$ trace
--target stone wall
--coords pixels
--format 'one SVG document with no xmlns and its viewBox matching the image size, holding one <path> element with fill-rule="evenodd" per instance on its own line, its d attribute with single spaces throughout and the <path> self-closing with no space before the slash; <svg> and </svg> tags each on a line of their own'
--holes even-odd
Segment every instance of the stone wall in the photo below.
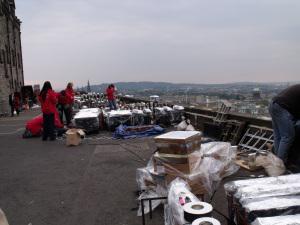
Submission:
<svg viewBox="0 0 300 225">
<path fill-rule="evenodd" d="M 0 0 L 0 115 L 3 114 L 8 113 L 9 111 L 8 97 L 10 93 L 16 92 L 20 92 L 21 88 L 24 84 L 23 67 L 20 26 L 21 22 L 15 15 L 15 6 L 13 0 Z"/>
</svg>

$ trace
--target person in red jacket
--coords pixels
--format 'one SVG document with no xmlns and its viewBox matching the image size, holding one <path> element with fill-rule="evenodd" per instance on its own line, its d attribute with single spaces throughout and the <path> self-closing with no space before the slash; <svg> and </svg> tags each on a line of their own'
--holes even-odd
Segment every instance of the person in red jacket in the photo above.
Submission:
<svg viewBox="0 0 300 225">
<path fill-rule="evenodd" d="M 116 92 L 114 84 L 110 84 L 106 90 L 106 93 L 110 109 L 111 110 L 116 110 L 117 108 L 115 98 L 115 92 Z"/>
<path fill-rule="evenodd" d="M 74 100 L 74 96 L 75 94 L 73 88 L 73 83 L 69 82 L 65 90 L 65 94 L 66 98 L 65 97 L 66 104 L 64 106 L 64 111 L 66 119 L 67 126 L 68 125 L 70 125 L 72 118 Z"/>
<path fill-rule="evenodd" d="M 63 120 L 63 115 L 65 114 L 66 117 L 66 112 L 65 107 L 67 103 L 67 99 L 65 90 L 63 90 L 59 93 L 58 94 L 58 102 L 57 106 L 59 114 L 60 120 L 62 124 L 64 123 Z"/>
<path fill-rule="evenodd" d="M 48 81 L 46 81 L 43 86 L 43 87 L 39 96 L 39 100 L 41 104 L 41 107 L 43 115 L 43 133 L 42 140 L 45 141 L 50 137 L 50 140 L 54 140 L 56 139 L 55 134 L 55 118 L 57 99 L 57 95 L 52 89 L 51 83 Z"/>
<path fill-rule="evenodd" d="M 17 92 L 15 92 L 14 95 L 13 106 L 14 104 L 14 109 L 16 112 L 18 116 L 20 112 L 20 94 Z"/>
</svg>

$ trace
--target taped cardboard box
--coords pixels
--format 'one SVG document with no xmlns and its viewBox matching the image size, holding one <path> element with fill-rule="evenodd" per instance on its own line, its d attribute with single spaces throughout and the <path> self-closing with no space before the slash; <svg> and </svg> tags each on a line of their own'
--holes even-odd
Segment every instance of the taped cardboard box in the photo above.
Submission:
<svg viewBox="0 0 300 225">
<path fill-rule="evenodd" d="M 66 133 L 66 145 L 69 146 L 77 146 L 81 143 L 83 138 L 84 138 L 85 134 L 83 130 L 79 129 L 69 129 Z"/>
<path fill-rule="evenodd" d="M 197 131 L 173 131 L 156 137 L 154 140 L 158 149 L 159 153 L 172 154 L 186 155 L 191 153 L 198 149 L 200 149 L 201 143 L 201 133 Z"/>
<path fill-rule="evenodd" d="M 183 173 L 186 174 L 192 173 L 191 172 L 197 163 L 200 163 L 201 159 L 201 155 L 199 154 L 178 155 L 174 154 L 168 154 L 160 153 L 156 152 L 153 157 L 154 169 L 155 172 L 163 172 L 171 174 Z M 159 167 L 164 167 L 163 169 Z"/>
</svg>

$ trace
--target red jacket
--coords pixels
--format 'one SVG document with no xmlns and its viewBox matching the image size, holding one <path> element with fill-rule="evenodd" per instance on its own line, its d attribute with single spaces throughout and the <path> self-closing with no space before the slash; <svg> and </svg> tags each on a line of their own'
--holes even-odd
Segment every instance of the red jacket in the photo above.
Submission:
<svg viewBox="0 0 300 225">
<path fill-rule="evenodd" d="M 17 110 L 20 106 L 20 100 L 18 96 L 15 96 L 13 101 L 14 105 L 14 106 Z"/>
<path fill-rule="evenodd" d="M 43 126 L 43 117 L 42 115 L 38 115 L 26 123 L 26 129 L 30 131 L 33 136 L 37 136 L 41 135 Z M 55 127 L 58 128 L 63 128 L 63 125 L 60 120 L 58 112 L 57 111 L 54 115 L 55 121 L 54 119 Z"/>
<path fill-rule="evenodd" d="M 67 88 L 65 89 L 66 95 L 66 104 L 68 104 L 72 105 L 74 102 L 74 94 L 75 96 L 73 88 Z"/>
<path fill-rule="evenodd" d="M 106 89 L 107 99 L 110 100 L 114 100 L 115 98 L 114 94 L 115 90 L 114 88 L 108 88 Z"/>
<path fill-rule="evenodd" d="M 48 90 L 45 101 L 44 102 L 41 96 L 39 96 L 39 100 L 41 103 L 42 112 L 46 114 L 55 113 L 56 113 L 57 96 L 57 94 L 52 90 Z"/>
<path fill-rule="evenodd" d="M 57 97 L 58 95 L 58 104 L 65 105 L 67 104 L 67 96 L 65 95 L 60 94 L 62 93 L 58 93 Z"/>
</svg>

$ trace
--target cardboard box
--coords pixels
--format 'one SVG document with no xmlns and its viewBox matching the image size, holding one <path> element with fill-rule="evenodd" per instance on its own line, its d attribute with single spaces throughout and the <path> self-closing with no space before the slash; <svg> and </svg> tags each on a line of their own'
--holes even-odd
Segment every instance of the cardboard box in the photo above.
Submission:
<svg viewBox="0 0 300 225">
<path fill-rule="evenodd" d="M 197 163 L 198 164 L 201 160 L 201 158 L 199 154 L 194 154 L 182 155 L 168 154 L 160 153 L 156 152 L 153 157 L 154 169 L 155 172 L 160 173 L 175 174 L 175 175 L 179 173 L 190 174 Z"/>
<path fill-rule="evenodd" d="M 201 133 L 197 131 L 174 131 L 155 137 L 154 140 L 158 149 L 159 153 L 172 154 L 186 155 L 193 152 L 198 149 L 200 149 L 201 143 Z"/>
<path fill-rule="evenodd" d="M 80 144 L 85 135 L 84 131 L 80 129 L 69 129 L 66 133 L 66 145 L 69 146 L 76 146 Z"/>
<path fill-rule="evenodd" d="M 207 193 L 207 191 L 204 187 L 203 183 L 198 179 L 193 181 L 188 179 L 185 178 L 187 177 L 181 176 L 183 177 L 171 175 L 170 174 L 166 174 L 165 179 L 167 185 L 169 185 L 172 181 L 178 177 L 184 180 L 188 183 L 191 188 L 191 192 L 195 195 L 203 195 Z"/>
</svg>

